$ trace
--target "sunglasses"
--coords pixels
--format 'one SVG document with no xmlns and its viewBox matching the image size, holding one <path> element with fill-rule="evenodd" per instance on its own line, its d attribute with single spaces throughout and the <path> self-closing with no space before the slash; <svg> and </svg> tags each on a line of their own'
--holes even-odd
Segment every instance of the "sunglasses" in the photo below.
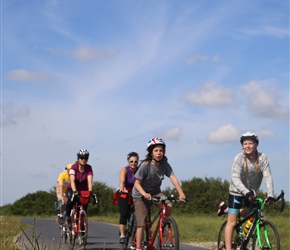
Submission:
<svg viewBox="0 0 290 250">
<path fill-rule="evenodd" d="M 138 161 L 129 161 L 129 163 L 134 163 L 138 164 Z"/>
<path fill-rule="evenodd" d="M 88 157 L 79 157 L 79 159 L 84 160 L 88 160 Z"/>
</svg>

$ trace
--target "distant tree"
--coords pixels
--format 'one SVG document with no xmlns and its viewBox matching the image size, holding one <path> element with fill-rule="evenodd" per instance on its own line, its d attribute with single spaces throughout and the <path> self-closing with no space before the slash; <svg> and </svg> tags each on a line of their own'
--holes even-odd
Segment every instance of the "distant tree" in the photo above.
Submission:
<svg viewBox="0 0 290 250">
<path fill-rule="evenodd" d="M 34 193 L 29 193 L 25 196 L 15 202 L 11 208 L 11 214 L 16 215 L 26 216 L 37 215 L 50 215 L 54 213 L 55 213 L 54 208 L 55 196 L 47 192 L 43 191 L 38 191 Z"/>
<path fill-rule="evenodd" d="M 191 214 L 205 213 L 206 214 L 216 214 L 218 206 L 221 201 L 227 201 L 228 195 L 229 182 L 220 178 L 192 178 L 191 180 L 181 181 L 181 185 L 188 199 L 188 203 L 174 203 L 174 213 Z M 55 191 L 55 186 L 48 192 L 42 191 L 38 191 L 34 193 L 29 193 L 12 204 L 10 204 L 0 207 L 0 211 L 1 215 L 38 216 L 45 216 L 56 215 L 55 207 L 54 205 L 56 200 Z M 120 212 L 118 211 L 118 206 L 113 203 L 114 188 L 108 186 L 102 182 L 93 182 L 93 192 L 97 194 L 98 198 L 98 202 L 95 206 L 89 205 L 88 212 L 88 216 L 108 215 Z M 282 203 L 278 203 L 267 207 L 267 214 L 281 214 L 279 211 Z M 177 191 L 173 188 L 166 187 L 162 192 L 167 196 L 172 194 L 178 196 Z M 289 202 L 287 202 L 285 210 L 282 215 L 289 215 Z M 261 197 L 266 198 L 266 194 L 259 190 L 258 191 L 258 196 Z"/>
<path fill-rule="evenodd" d="M 88 213 L 92 215 L 104 215 L 118 212 L 118 206 L 116 206 L 113 202 L 113 197 L 115 190 L 115 189 L 106 185 L 105 183 L 101 182 L 94 182 L 93 185 L 93 193 L 96 193 L 98 198 L 98 202 L 99 203 L 94 206 L 90 205 L 88 209 Z"/>
</svg>

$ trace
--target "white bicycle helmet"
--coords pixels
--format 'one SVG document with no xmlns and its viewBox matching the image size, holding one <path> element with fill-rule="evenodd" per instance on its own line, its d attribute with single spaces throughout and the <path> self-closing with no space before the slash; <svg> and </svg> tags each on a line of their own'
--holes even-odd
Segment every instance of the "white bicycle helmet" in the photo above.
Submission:
<svg viewBox="0 0 290 250">
<path fill-rule="evenodd" d="M 251 132 L 247 132 L 243 134 L 242 134 L 240 138 L 240 143 L 243 144 L 243 141 L 246 139 L 250 139 L 254 140 L 257 144 L 257 145 L 259 144 L 259 140 L 257 135 Z"/>
<path fill-rule="evenodd" d="M 149 140 L 147 144 L 147 149 L 148 151 L 149 147 L 156 145 L 163 145 L 165 149 L 166 145 L 162 138 L 153 138 Z"/>
<path fill-rule="evenodd" d="M 85 149 L 80 149 L 77 153 L 77 157 L 88 157 L 89 156 L 89 152 Z"/>
</svg>

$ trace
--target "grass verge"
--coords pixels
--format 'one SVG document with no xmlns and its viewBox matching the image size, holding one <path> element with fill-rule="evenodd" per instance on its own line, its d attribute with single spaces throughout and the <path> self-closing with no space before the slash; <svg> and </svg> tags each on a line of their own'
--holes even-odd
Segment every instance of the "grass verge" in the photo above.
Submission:
<svg viewBox="0 0 290 250">
<path fill-rule="evenodd" d="M 190 243 L 198 246 L 202 246 L 211 249 L 216 249 L 217 236 L 221 225 L 226 218 L 227 217 L 218 217 L 211 215 L 205 215 L 201 214 L 197 215 L 172 215 L 177 222 L 180 234 L 180 241 L 186 243 Z M 24 230 L 28 229 L 30 227 L 20 223 L 20 218 L 12 216 L 0 216 L 0 249 L 15 250 L 17 249 L 12 239 Z M 275 224 L 279 232 L 281 244 L 281 249 L 287 249 L 290 244 L 290 223 L 289 217 L 282 216 L 276 215 L 278 216 L 268 217 L 264 218 Z M 88 221 L 99 221 L 117 225 L 119 218 L 118 213 L 106 216 L 90 216 Z"/>
</svg>

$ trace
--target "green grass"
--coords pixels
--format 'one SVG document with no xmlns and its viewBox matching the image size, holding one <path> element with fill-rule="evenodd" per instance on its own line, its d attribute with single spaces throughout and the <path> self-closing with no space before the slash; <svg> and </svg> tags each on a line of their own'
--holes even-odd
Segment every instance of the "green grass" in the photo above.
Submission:
<svg viewBox="0 0 290 250">
<path fill-rule="evenodd" d="M 179 229 L 181 242 L 198 244 L 196 243 L 205 243 L 202 245 L 212 249 L 216 249 L 217 236 L 221 225 L 226 218 L 225 216 L 221 218 L 214 215 L 206 215 L 200 214 L 183 216 L 185 215 L 176 215 L 172 215 L 177 222 Z M 19 217 L 7 216 L 0 216 L 0 249 L 15 250 L 17 249 L 13 243 L 13 237 L 22 232 L 21 229 L 26 230 L 29 226 L 19 223 Z M 281 245 L 281 249 L 287 249 L 290 244 L 290 221 L 289 216 L 284 216 L 278 215 L 276 216 L 266 216 L 265 219 L 272 221 L 276 226 L 280 235 Z M 100 221 L 118 225 L 119 214 L 113 214 L 106 216 L 93 216 L 89 217 L 89 221 Z"/>
<path fill-rule="evenodd" d="M 180 238 L 181 242 L 196 244 L 199 243 L 211 249 L 216 249 L 216 244 L 219 230 L 222 224 L 226 219 L 226 217 L 218 217 L 215 215 L 208 215 L 200 214 L 183 216 L 185 215 L 176 215 L 172 214 L 172 216 L 177 222 L 180 234 Z M 270 221 L 274 223 L 278 230 L 280 236 L 281 246 L 282 250 L 289 248 L 290 244 L 290 220 L 289 216 L 275 215 L 277 216 L 265 216 L 265 219 Z M 90 219 L 96 221 L 101 221 L 114 224 L 118 223 L 119 214 L 102 217 L 94 217 Z"/>
<path fill-rule="evenodd" d="M 0 216 L 0 249 L 15 250 L 17 249 L 14 243 L 13 242 L 13 238 L 21 233 L 21 226 L 24 230 L 29 228 L 27 227 L 29 226 L 22 225 L 20 224 L 19 219 L 18 217 L 10 216 Z"/>
</svg>

